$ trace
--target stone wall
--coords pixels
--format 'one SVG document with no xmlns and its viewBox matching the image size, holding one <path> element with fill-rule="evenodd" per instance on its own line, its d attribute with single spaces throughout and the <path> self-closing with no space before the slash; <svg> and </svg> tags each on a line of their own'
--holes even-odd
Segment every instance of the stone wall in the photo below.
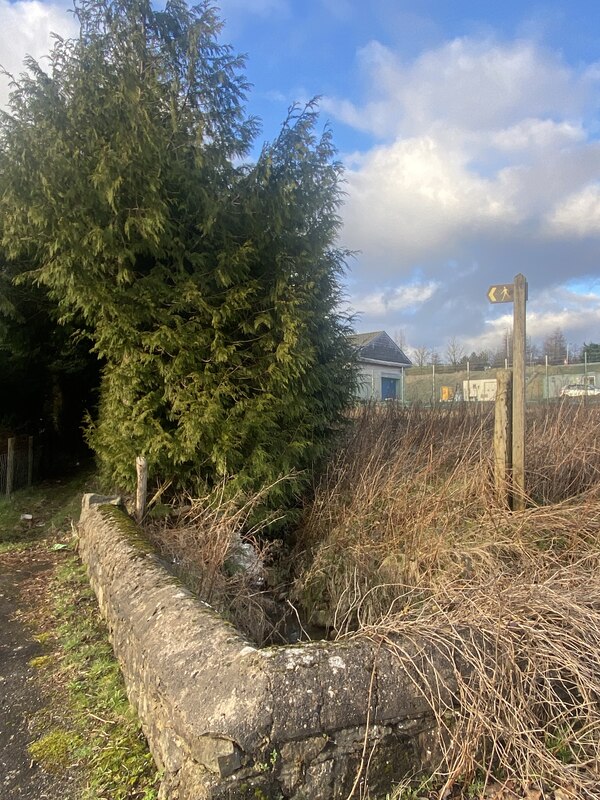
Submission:
<svg viewBox="0 0 600 800">
<path fill-rule="evenodd" d="M 386 794 L 399 779 L 421 767 L 436 738 L 431 712 L 419 688 L 417 673 L 411 665 L 415 658 L 423 670 L 430 669 L 431 654 L 411 642 L 403 642 L 406 661 L 377 641 L 359 638 L 343 643 L 322 642 L 258 649 L 248 643 L 230 624 L 192 594 L 164 568 L 129 516 L 95 495 L 85 495 L 79 529 L 79 547 L 121 666 L 131 702 L 137 710 L 154 759 L 164 774 L 160 797 L 171 800 L 245 800 L 344 798 L 364 796 L 366 778 L 372 798 Z M 455 666 L 437 664 L 450 681 Z"/>
</svg>

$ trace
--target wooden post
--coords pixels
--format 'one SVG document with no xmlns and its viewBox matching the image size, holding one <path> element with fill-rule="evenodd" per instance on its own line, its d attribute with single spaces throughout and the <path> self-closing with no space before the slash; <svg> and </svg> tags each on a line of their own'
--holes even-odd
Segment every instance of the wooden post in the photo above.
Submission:
<svg viewBox="0 0 600 800">
<path fill-rule="evenodd" d="M 510 496 L 509 485 L 512 462 L 512 372 L 508 370 L 497 370 L 497 390 L 495 404 L 494 435 L 494 480 L 497 498 L 501 502 L 510 507 Z"/>
<path fill-rule="evenodd" d="M 514 313 L 513 336 L 513 396 L 512 455 L 513 465 L 512 470 L 513 510 L 524 510 L 525 506 L 525 364 L 526 338 L 526 279 L 521 273 L 514 277 Z"/>
<path fill-rule="evenodd" d="M 141 456 L 136 457 L 137 484 L 135 516 L 138 523 L 141 523 L 145 514 L 147 495 L 148 466 L 146 457 Z"/>
<path fill-rule="evenodd" d="M 28 463 L 27 482 L 27 486 L 30 487 L 32 486 L 33 478 L 33 471 L 34 449 L 34 437 L 29 435 L 28 440 Z"/>
<path fill-rule="evenodd" d="M 12 494 L 14 482 L 15 466 L 15 437 L 8 438 L 7 447 L 7 462 L 6 485 L 6 495 L 8 498 Z"/>
<path fill-rule="evenodd" d="M 467 396 L 466 400 L 469 401 L 470 399 L 470 362 L 468 359 L 466 364 L 467 370 Z"/>
</svg>

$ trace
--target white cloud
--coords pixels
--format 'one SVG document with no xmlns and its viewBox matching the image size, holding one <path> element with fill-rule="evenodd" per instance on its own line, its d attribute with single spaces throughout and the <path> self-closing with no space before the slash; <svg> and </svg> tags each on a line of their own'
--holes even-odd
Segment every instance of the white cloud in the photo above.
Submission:
<svg viewBox="0 0 600 800">
<path fill-rule="evenodd" d="M 598 330 L 598 315 L 600 311 L 600 302 L 596 302 L 594 308 L 572 310 L 568 309 L 562 309 L 558 311 L 550 311 L 531 312 L 528 317 L 528 334 L 538 341 L 542 341 L 558 328 L 566 331 L 570 342 L 581 344 L 585 338 L 589 338 L 590 332 Z"/>
<path fill-rule="evenodd" d="M 434 120 L 444 119 L 448 124 L 467 127 L 471 130 L 496 129 L 517 123 L 526 115 L 533 117 L 550 115 L 554 112 L 574 111 L 580 107 L 583 99 L 582 89 L 573 78 L 573 74 L 553 54 L 545 52 L 531 42 L 519 41 L 507 44 L 499 44 L 492 41 L 461 38 L 452 41 L 436 50 L 423 54 L 406 74 L 408 79 L 401 93 L 410 123 L 420 127 Z"/>
<path fill-rule="evenodd" d="M 381 327 L 376 314 L 391 327 L 411 327 L 411 339 L 435 346 L 454 335 L 472 341 L 497 337 L 506 320 L 488 309 L 485 295 L 488 285 L 511 279 L 518 271 L 527 274 L 534 299 L 574 277 L 598 272 L 597 237 L 600 233 L 600 143 L 596 136 L 595 106 L 600 88 L 600 70 L 597 64 L 575 68 L 531 40 L 498 43 L 491 39 L 459 38 L 420 55 L 410 63 L 402 63 L 392 50 L 372 41 L 358 55 L 366 82 L 365 103 L 329 97 L 326 107 L 330 114 L 375 138 L 372 149 L 346 157 L 348 198 L 344 210 L 343 244 L 361 252 L 352 271 L 356 297 L 362 298 L 366 326 Z M 541 336 L 561 322 L 576 335 L 584 333 L 581 323 L 597 328 L 598 303 L 584 310 L 575 293 L 575 302 L 564 309 L 539 300 L 531 304 L 531 334 Z M 437 289 L 425 304 L 412 309 L 408 322 L 400 298 L 414 270 Z M 386 301 L 398 291 L 396 306 Z M 389 286 L 383 295 L 372 286 Z"/>
<path fill-rule="evenodd" d="M 0 0 L 0 63 L 7 72 L 16 75 L 23 71 L 23 60 L 28 54 L 38 60 L 50 52 L 53 42 L 52 33 L 67 37 L 76 34 L 78 27 L 72 14 L 67 13 L 68 3 L 39 2 L 39 0 L 22 0 L 12 3 L 7 0 Z M 5 76 L 0 76 L 0 107 L 5 106 L 8 100 L 9 82 Z"/>
<path fill-rule="evenodd" d="M 540 342 L 558 328 L 564 330 L 568 343 L 581 345 L 584 340 L 600 341 L 600 293 L 590 289 L 575 292 L 564 286 L 548 287 L 540 292 L 528 311 L 527 318 L 528 333 L 535 339 Z"/>
<path fill-rule="evenodd" d="M 527 316 L 527 336 L 539 345 L 558 328 L 563 331 L 570 346 L 579 346 L 586 340 L 600 340 L 600 295 L 592 292 L 575 293 L 563 287 L 552 287 L 537 294 L 532 302 L 528 303 Z M 465 339 L 465 347 L 470 351 L 482 349 L 496 350 L 508 331 L 512 330 L 513 322 L 512 310 L 495 317 L 487 318 L 482 331 L 476 335 Z"/>
<path fill-rule="evenodd" d="M 394 251 L 389 266 L 409 268 L 415 260 L 434 252 L 447 251 L 449 245 L 459 233 L 464 234 L 466 230 L 476 231 L 487 225 L 502 225 L 515 219 L 515 209 L 502 179 L 486 179 L 470 170 L 463 152 L 446 148 L 431 135 L 417 138 L 400 139 L 390 146 L 375 148 L 353 164 L 347 175 L 348 195 L 344 211 L 345 227 L 344 240 L 350 248 Z"/>
<path fill-rule="evenodd" d="M 526 224 L 545 232 L 544 219 L 593 175 L 600 174 L 600 148 L 589 141 L 581 116 L 571 118 L 570 114 L 584 112 L 595 79 L 600 88 L 599 71 L 590 69 L 579 74 L 567 67 L 556 57 L 525 41 L 502 45 L 460 38 L 417 58 L 412 65 L 402 66 L 390 50 L 373 41 L 359 55 L 378 97 L 361 108 L 348 100 L 328 102 L 328 110 L 359 129 L 369 128 L 392 142 L 383 142 L 366 153 L 348 157 L 348 198 L 344 212 L 346 241 L 373 263 L 411 269 L 415 259 L 451 256 L 453 247 L 487 230 L 494 239 L 511 235 L 511 230 Z"/>
<path fill-rule="evenodd" d="M 585 133 L 580 123 L 569 121 L 556 122 L 550 119 L 543 119 L 527 118 L 512 126 L 495 131 L 490 136 L 490 146 L 504 152 L 513 153 L 533 151 L 534 152 L 547 151 L 570 146 L 585 139 Z"/>
<path fill-rule="evenodd" d="M 351 301 L 352 305 L 360 308 L 362 312 L 370 316 L 384 316 L 394 312 L 413 310 L 429 300 L 435 293 L 437 286 L 435 282 L 407 285 L 391 288 L 378 289 L 365 295 L 353 297 Z"/>
<path fill-rule="evenodd" d="M 600 182 L 595 182 L 568 196 L 554 209 L 547 222 L 551 232 L 559 236 L 594 237 L 600 236 Z"/>
<path fill-rule="evenodd" d="M 376 41 L 372 41 L 358 52 L 359 65 L 370 85 L 368 101 L 361 107 L 346 100 L 328 98 L 325 108 L 345 121 L 357 120 L 357 126 L 380 137 L 399 135 L 414 135 L 441 121 L 447 126 L 476 130 L 497 130 L 519 124 L 525 118 L 552 118 L 555 114 L 577 116 L 590 100 L 590 91 L 598 81 L 598 69 L 590 69 L 579 74 L 562 63 L 559 57 L 526 40 L 500 44 L 489 39 L 476 39 L 464 37 L 453 40 L 436 49 L 425 52 L 411 64 L 404 65 L 393 51 Z"/>
</svg>

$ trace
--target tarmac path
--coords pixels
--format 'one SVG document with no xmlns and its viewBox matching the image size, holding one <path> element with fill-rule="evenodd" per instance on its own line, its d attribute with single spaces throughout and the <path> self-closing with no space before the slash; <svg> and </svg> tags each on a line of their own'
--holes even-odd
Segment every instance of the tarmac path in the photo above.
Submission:
<svg viewBox="0 0 600 800">
<path fill-rule="evenodd" d="M 36 738 L 32 726 L 33 718 L 47 703 L 40 677 L 29 663 L 31 659 L 44 654 L 42 646 L 34 639 L 34 632 L 20 618 L 21 610 L 35 610 L 36 603 L 41 602 L 54 566 L 47 554 L 40 554 L 33 549 L 0 555 L 0 800 L 70 800 L 76 796 L 71 775 L 47 772 L 33 761 L 28 751 L 28 745 Z"/>
</svg>

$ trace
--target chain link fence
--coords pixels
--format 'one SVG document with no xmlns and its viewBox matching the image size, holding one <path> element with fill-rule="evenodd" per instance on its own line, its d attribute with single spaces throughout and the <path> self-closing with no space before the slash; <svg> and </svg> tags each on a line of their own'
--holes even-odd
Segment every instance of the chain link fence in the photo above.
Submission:
<svg viewBox="0 0 600 800">
<path fill-rule="evenodd" d="M 431 365 L 420 367 L 415 366 L 394 372 L 385 367 L 371 366 L 363 368 L 362 383 L 360 395 L 362 400 L 394 400 L 406 404 L 435 405 L 439 403 L 462 402 L 486 402 L 495 400 L 497 383 L 496 377 L 498 370 L 512 366 L 508 362 L 500 367 L 491 367 L 471 364 L 467 362 L 456 365 Z M 526 367 L 526 401 L 531 403 L 557 400 L 563 397 L 581 397 L 600 400 L 600 362 L 589 362 L 552 364 L 547 360 L 543 363 L 531 364 Z"/>
</svg>

